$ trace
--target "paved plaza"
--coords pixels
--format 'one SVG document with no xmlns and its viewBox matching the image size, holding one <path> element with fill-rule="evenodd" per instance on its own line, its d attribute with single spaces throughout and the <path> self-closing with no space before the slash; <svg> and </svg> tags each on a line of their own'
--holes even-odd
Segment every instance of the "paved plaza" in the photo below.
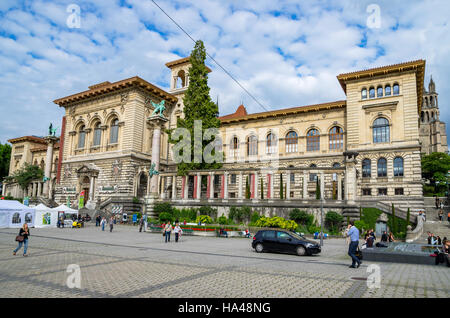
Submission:
<svg viewBox="0 0 450 318">
<path fill-rule="evenodd" d="M 180 242 L 164 243 L 162 234 L 138 232 L 137 226 L 116 225 L 112 233 L 90 224 L 83 229 L 32 229 L 29 244 L 29 257 L 22 257 L 23 249 L 14 257 L 12 251 L 16 245 L 14 239 L 18 229 L 0 229 L 0 297 L 135 297 L 170 298 L 174 297 L 205 298 L 287 298 L 320 297 L 352 298 L 385 297 L 450 298 L 450 271 L 446 266 L 436 266 L 366 262 L 358 269 L 348 268 L 351 259 L 346 255 L 347 247 L 343 239 L 326 239 L 322 254 L 315 256 L 298 257 L 294 255 L 265 253 L 257 254 L 251 247 L 251 239 L 183 236 Z M 72 272 L 67 270 L 70 264 L 79 265 L 81 276 L 81 288 L 69 288 L 67 282 Z M 367 280 L 373 272 L 367 270 L 370 264 L 379 265 L 381 275 L 380 288 L 369 288 Z"/>
</svg>

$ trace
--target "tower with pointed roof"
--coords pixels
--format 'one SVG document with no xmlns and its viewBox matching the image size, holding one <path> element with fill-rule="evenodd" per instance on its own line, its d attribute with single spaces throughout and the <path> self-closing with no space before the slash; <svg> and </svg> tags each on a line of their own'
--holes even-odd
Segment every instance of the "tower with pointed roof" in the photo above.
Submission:
<svg viewBox="0 0 450 318">
<path fill-rule="evenodd" d="M 422 154 L 429 154 L 435 152 L 448 152 L 448 148 L 446 130 L 446 124 L 439 119 L 440 114 L 438 100 L 438 94 L 436 91 L 436 85 L 431 75 L 427 92 L 424 84 L 424 90 L 422 104 L 422 108 L 419 121 L 420 123 L 420 139 L 422 147 Z"/>
</svg>

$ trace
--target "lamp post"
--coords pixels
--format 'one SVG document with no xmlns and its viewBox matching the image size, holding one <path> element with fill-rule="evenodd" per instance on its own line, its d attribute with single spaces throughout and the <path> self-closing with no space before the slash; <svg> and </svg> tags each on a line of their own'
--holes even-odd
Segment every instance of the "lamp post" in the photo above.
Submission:
<svg viewBox="0 0 450 318">
<path fill-rule="evenodd" d="M 320 246 L 323 246 L 323 238 L 324 234 L 323 229 L 323 197 L 322 193 L 324 193 L 324 189 L 321 189 L 320 193 L 321 209 L 321 225 Z"/>
</svg>

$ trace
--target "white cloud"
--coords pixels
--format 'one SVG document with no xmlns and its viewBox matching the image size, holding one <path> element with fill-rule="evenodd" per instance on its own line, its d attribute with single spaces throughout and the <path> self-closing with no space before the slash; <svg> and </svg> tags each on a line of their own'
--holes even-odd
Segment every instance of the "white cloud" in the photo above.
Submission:
<svg viewBox="0 0 450 318">
<path fill-rule="evenodd" d="M 172 17 L 195 39 L 203 39 L 209 53 L 265 106 L 275 109 L 346 99 L 336 77 L 339 73 L 422 58 L 427 59 L 427 82 L 431 73 L 437 85 L 441 105 L 445 105 L 450 98 L 450 68 L 448 57 L 450 52 L 449 7 L 446 0 L 411 1 L 407 4 L 385 0 L 377 1 L 381 11 L 381 29 L 367 29 L 367 7 L 373 0 L 322 1 L 274 0 L 243 1 L 191 0 L 156 1 Z M 4 115 L 0 120 L 0 142 L 13 137 L 32 134 L 43 135 L 49 122 L 59 123 L 64 112 L 52 100 L 87 89 L 90 85 L 108 80 L 112 82 L 137 75 L 165 89 L 169 86 L 169 71 L 164 64 L 168 61 L 190 54 L 194 43 L 149 0 L 127 0 L 132 8 L 120 7 L 120 1 L 101 0 L 95 1 L 82 0 L 77 2 L 81 9 L 81 29 L 71 29 L 65 24 L 69 15 L 66 9 L 70 1 L 49 1 L 39 0 L 29 3 L 1 0 L 0 6 L 0 110 Z M 242 100 L 250 113 L 265 111 L 215 64 L 208 58 L 207 63 L 213 70 L 209 79 L 212 100 L 219 97 L 221 115 L 234 112 Z M 441 117 L 450 123 L 450 110 L 441 106 Z"/>
</svg>

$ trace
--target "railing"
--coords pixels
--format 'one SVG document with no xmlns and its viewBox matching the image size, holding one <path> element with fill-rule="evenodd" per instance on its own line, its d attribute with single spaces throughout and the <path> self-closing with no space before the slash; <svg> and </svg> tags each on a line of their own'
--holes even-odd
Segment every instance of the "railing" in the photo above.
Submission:
<svg viewBox="0 0 450 318">
<path fill-rule="evenodd" d="M 416 226 L 414 230 L 411 230 L 410 226 L 408 226 L 408 228 L 406 236 L 406 242 L 409 243 L 410 243 L 420 238 L 423 233 L 423 225 L 424 227 L 423 217 L 421 216 L 417 216 L 416 219 Z"/>
</svg>

